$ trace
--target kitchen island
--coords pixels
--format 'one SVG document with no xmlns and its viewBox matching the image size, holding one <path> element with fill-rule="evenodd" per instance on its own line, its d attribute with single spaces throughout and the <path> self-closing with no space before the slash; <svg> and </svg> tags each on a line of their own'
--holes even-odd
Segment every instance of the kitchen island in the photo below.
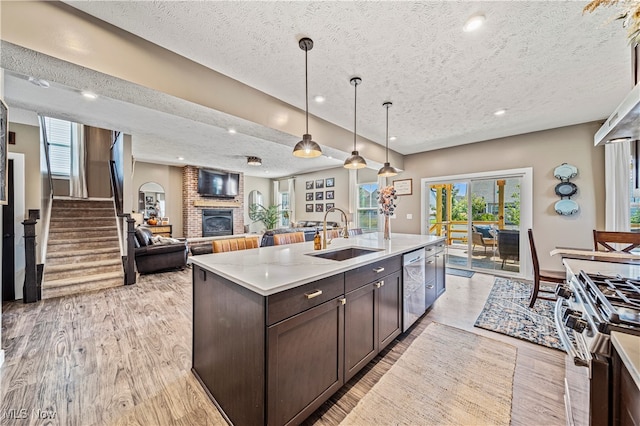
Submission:
<svg viewBox="0 0 640 426">
<path fill-rule="evenodd" d="M 278 425 L 299 423 L 307 417 L 401 333 L 402 325 L 402 255 L 423 247 L 434 253 L 445 244 L 442 237 L 393 233 L 391 240 L 384 240 L 381 233 L 334 239 L 327 250 L 314 251 L 312 242 L 193 257 L 193 349 L 192 370 L 228 422 L 238 425 Z M 334 254 L 342 249 L 348 258 L 336 260 L 313 256 Z M 444 267 L 440 258 L 443 278 Z"/>
</svg>

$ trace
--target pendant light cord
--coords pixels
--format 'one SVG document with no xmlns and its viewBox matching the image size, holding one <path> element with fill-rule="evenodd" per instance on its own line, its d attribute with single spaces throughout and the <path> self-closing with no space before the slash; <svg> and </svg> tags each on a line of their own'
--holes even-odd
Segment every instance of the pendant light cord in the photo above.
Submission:
<svg viewBox="0 0 640 426">
<path fill-rule="evenodd" d="M 386 155 L 386 163 L 388 163 L 388 139 L 389 141 L 388 132 L 388 118 L 389 104 L 387 104 L 386 107 L 386 136 L 385 143 L 386 151 L 385 149 Z"/>
<path fill-rule="evenodd" d="M 356 151 L 356 139 L 357 135 L 356 131 L 357 115 L 357 87 L 358 83 L 356 80 L 354 83 L 354 146 L 353 151 Z"/>
<path fill-rule="evenodd" d="M 308 128 L 308 67 L 307 63 L 308 49 L 309 48 L 305 47 L 305 104 L 306 126 L 306 134 L 308 134 L 309 133 Z"/>
</svg>

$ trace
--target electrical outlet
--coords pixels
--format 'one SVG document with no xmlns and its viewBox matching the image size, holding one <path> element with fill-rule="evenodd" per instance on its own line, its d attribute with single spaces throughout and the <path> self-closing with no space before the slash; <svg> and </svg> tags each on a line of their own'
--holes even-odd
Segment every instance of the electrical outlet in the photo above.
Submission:
<svg viewBox="0 0 640 426">
<path fill-rule="evenodd" d="M 406 214 L 406 219 L 407 219 L 411 220 L 413 217 L 414 216 L 410 213 Z"/>
</svg>

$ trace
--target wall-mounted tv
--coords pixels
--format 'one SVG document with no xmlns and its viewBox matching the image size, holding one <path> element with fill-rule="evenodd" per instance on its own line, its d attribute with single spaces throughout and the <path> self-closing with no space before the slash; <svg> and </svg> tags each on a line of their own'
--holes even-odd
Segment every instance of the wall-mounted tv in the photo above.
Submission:
<svg viewBox="0 0 640 426">
<path fill-rule="evenodd" d="M 239 174 L 233 173 L 228 173 L 200 168 L 198 176 L 198 186 L 197 190 L 200 195 L 206 197 L 220 197 L 231 198 L 237 196 L 239 192 Z"/>
</svg>

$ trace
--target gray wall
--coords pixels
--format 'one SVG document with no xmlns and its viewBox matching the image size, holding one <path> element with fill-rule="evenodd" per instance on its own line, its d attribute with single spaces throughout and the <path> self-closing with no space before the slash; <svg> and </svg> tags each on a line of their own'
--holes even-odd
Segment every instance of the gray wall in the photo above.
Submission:
<svg viewBox="0 0 640 426">
<path fill-rule="evenodd" d="M 295 180 L 296 202 L 296 221 L 308 220 L 313 221 L 322 221 L 326 211 L 325 207 L 327 202 L 335 204 L 335 207 L 340 208 L 347 212 L 349 211 L 349 170 L 341 167 L 312 173 L 297 175 Z M 334 178 L 335 186 L 330 188 L 315 189 L 315 183 L 313 189 L 306 190 L 306 182 L 310 181 L 323 180 L 326 182 L 326 178 Z M 315 192 L 322 192 L 326 197 L 326 190 L 334 190 L 334 200 L 329 200 L 325 199 L 321 200 L 315 200 Z M 340 213 L 333 212 L 327 216 L 327 220 L 336 221 L 340 221 Z M 323 204 L 323 213 L 315 213 L 315 204 Z M 308 213 L 305 207 L 306 204 L 313 204 L 314 208 L 314 212 Z M 314 193 L 314 201 L 306 201 L 306 193 Z"/>
<path fill-rule="evenodd" d="M 528 167 L 533 167 L 533 228 L 541 267 L 547 269 L 562 269 L 561 260 L 547 255 L 555 246 L 582 247 L 592 247 L 592 229 L 604 229 L 604 148 L 593 146 L 593 136 L 601 124 L 594 122 L 461 146 L 409 155 L 404 159 L 405 171 L 393 179 L 413 178 L 413 196 L 403 196 L 398 206 L 397 218 L 392 222 L 392 232 L 407 233 L 420 233 L 421 208 L 422 204 L 420 182 L 422 178 Z M 560 181 L 553 176 L 553 169 L 564 162 L 575 165 L 579 170 L 578 176 L 570 181 L 578 185 L 578 193 L 572 197 L 579 205 L 580 212 L 571 216 L 561 216 L 554 212 L 554 203 L 560 199 L 554 192 L 554 188 Z M 406 214 L 413 214 L 413 220 L 406 219 Z"/>
<path fill-rule="evenodd" d="M 257 233 L 264 229 L 264 224 L 261 222 L 254 222 L 250 219 L 248 214 L 249 210 L 249 203 L 248 198 L 251 191 L 256 190 L 261 192 L 263 197 L 263 205 L 266 207 L 272 203 L 273 181 L 270 179 L 255 177 L 244 175 L 244 224 L 249 226 L 249 233 Z"/>
</svg>

